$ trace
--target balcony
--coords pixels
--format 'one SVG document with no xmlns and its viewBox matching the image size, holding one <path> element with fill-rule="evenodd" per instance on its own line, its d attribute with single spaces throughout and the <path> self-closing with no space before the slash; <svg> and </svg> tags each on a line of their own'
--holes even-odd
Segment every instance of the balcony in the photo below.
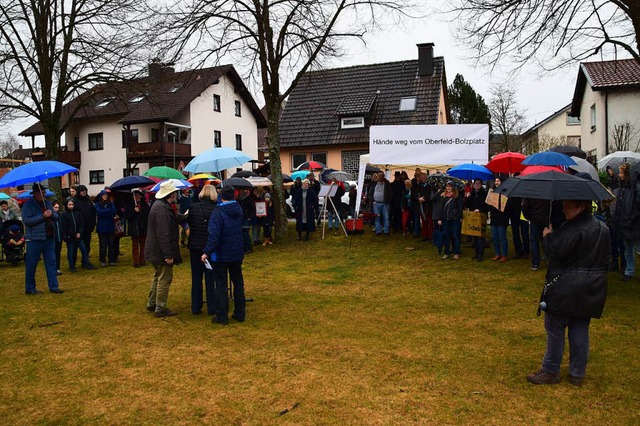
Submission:
<svg viewBox="0 0 640 426">
<path fill-rule="evenodd" d="M 145 142 L 143 143 L 130 143 L 128 151 L 128 161 L 133 162 L 145 162 L 161 164 L 172 161 L 175 156 L 176 161 L 182 161 L 189 162 L 192 158 L 190 144 L 165 142 Z"/>
<path fill-rule="evenodd" d="M 81 164 L 81 151 L 73 151 L 65 150 L 63 146 L 58 153 L 57 161 L 79 168 Z M 46 159 L 46 152 L 44 149 L 40 149 L 40 150 L 32 152 L 32 161 L 41 161 Z"/>
</svg>

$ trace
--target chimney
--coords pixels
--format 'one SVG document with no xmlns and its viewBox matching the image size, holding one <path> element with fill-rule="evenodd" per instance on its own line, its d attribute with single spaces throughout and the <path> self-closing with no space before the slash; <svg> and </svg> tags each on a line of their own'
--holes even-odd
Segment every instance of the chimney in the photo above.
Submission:
<svg viewBox="0 0 640 426">
<path fill-rule="evenodd" d="M 433 49 L 434 43 L 424 43 L 420 44 L 417 44 L 418 50 L 418 64 L 419 66 L 418 73 L 420 77 L 433 76 L 434 72 L 434 62 Z"/>
<path fill-rule="evenodd" d="M 155 58 L 149 63 L 148 68 L 148 72 L 150 80 L 157 80 L 172 74 L 176 71 L 173 67 L 174 63 L 162 63 L 159 59 Z"/>
</svg>

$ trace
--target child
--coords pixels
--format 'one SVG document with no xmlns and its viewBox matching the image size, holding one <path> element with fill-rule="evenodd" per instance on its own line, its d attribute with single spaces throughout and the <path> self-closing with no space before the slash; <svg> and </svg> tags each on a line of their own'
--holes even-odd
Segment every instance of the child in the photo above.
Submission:
<svg viewBox="0 0 640 426">
<path fill-rule="evenodd" d="M 13 224 L 5 230 L 2 240 L 6 256 L 6 260 L 14 266 L 19 262 L 22 249 L 25 243 L 24 237 L 18 225 L 17 224 Z"/>
<path fill-rule="evenodd" d="M 274 208 L 270 193 L 266 192 L 264 195 L 264 199 L 266 206 L 267 216 L 261 218 L 263 225 L 263 231 L 264 241 L 262 245 L 266 246 L 267 244 L 272 245 L 272 226 L 274 218 Z"/>
</svg>

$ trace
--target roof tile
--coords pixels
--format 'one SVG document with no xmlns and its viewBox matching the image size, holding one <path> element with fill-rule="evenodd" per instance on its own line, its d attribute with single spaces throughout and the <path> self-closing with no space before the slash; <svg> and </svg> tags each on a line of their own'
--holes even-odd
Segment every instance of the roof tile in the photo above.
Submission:
<svg viewBox="0 0 640 426">
<path fill-rule="evenodd" d="M 633 59 L 627 59 L 625 60 L 617 60 L 597 62 L 590 62 L 582 64 L 587 73 L 593 88 L 595 89 L 611 87 L 623 86 L 640 85 L 640 62 Z"/>
</svg>

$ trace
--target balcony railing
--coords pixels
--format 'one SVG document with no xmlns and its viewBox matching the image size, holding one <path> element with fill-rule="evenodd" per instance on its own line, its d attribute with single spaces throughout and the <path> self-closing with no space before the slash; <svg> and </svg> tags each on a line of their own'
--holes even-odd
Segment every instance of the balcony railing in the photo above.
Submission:
<svg viewBox="0 0 640 426">
<path fill-rule="evenodd" d="M 175 154 L 176 157 L 191 157 L 191 145 L 187 144 L 166 142 L 147 142 L 145 143 L 131 143 L 129 146 L 129 156 L 134 157 L 171 157 Z"/>
<path fill-rule="evenodd" d="M 81 164 L 81 151 L 70 151 L 62 149 L 58 151 L 58 156 L 57 160 L 64 163 L 71 165 L 77 166 Z M 41 161 L 46 159 L 46 150 L 41 150 L 32 152 L 32 161 Z"/>
</svg>

